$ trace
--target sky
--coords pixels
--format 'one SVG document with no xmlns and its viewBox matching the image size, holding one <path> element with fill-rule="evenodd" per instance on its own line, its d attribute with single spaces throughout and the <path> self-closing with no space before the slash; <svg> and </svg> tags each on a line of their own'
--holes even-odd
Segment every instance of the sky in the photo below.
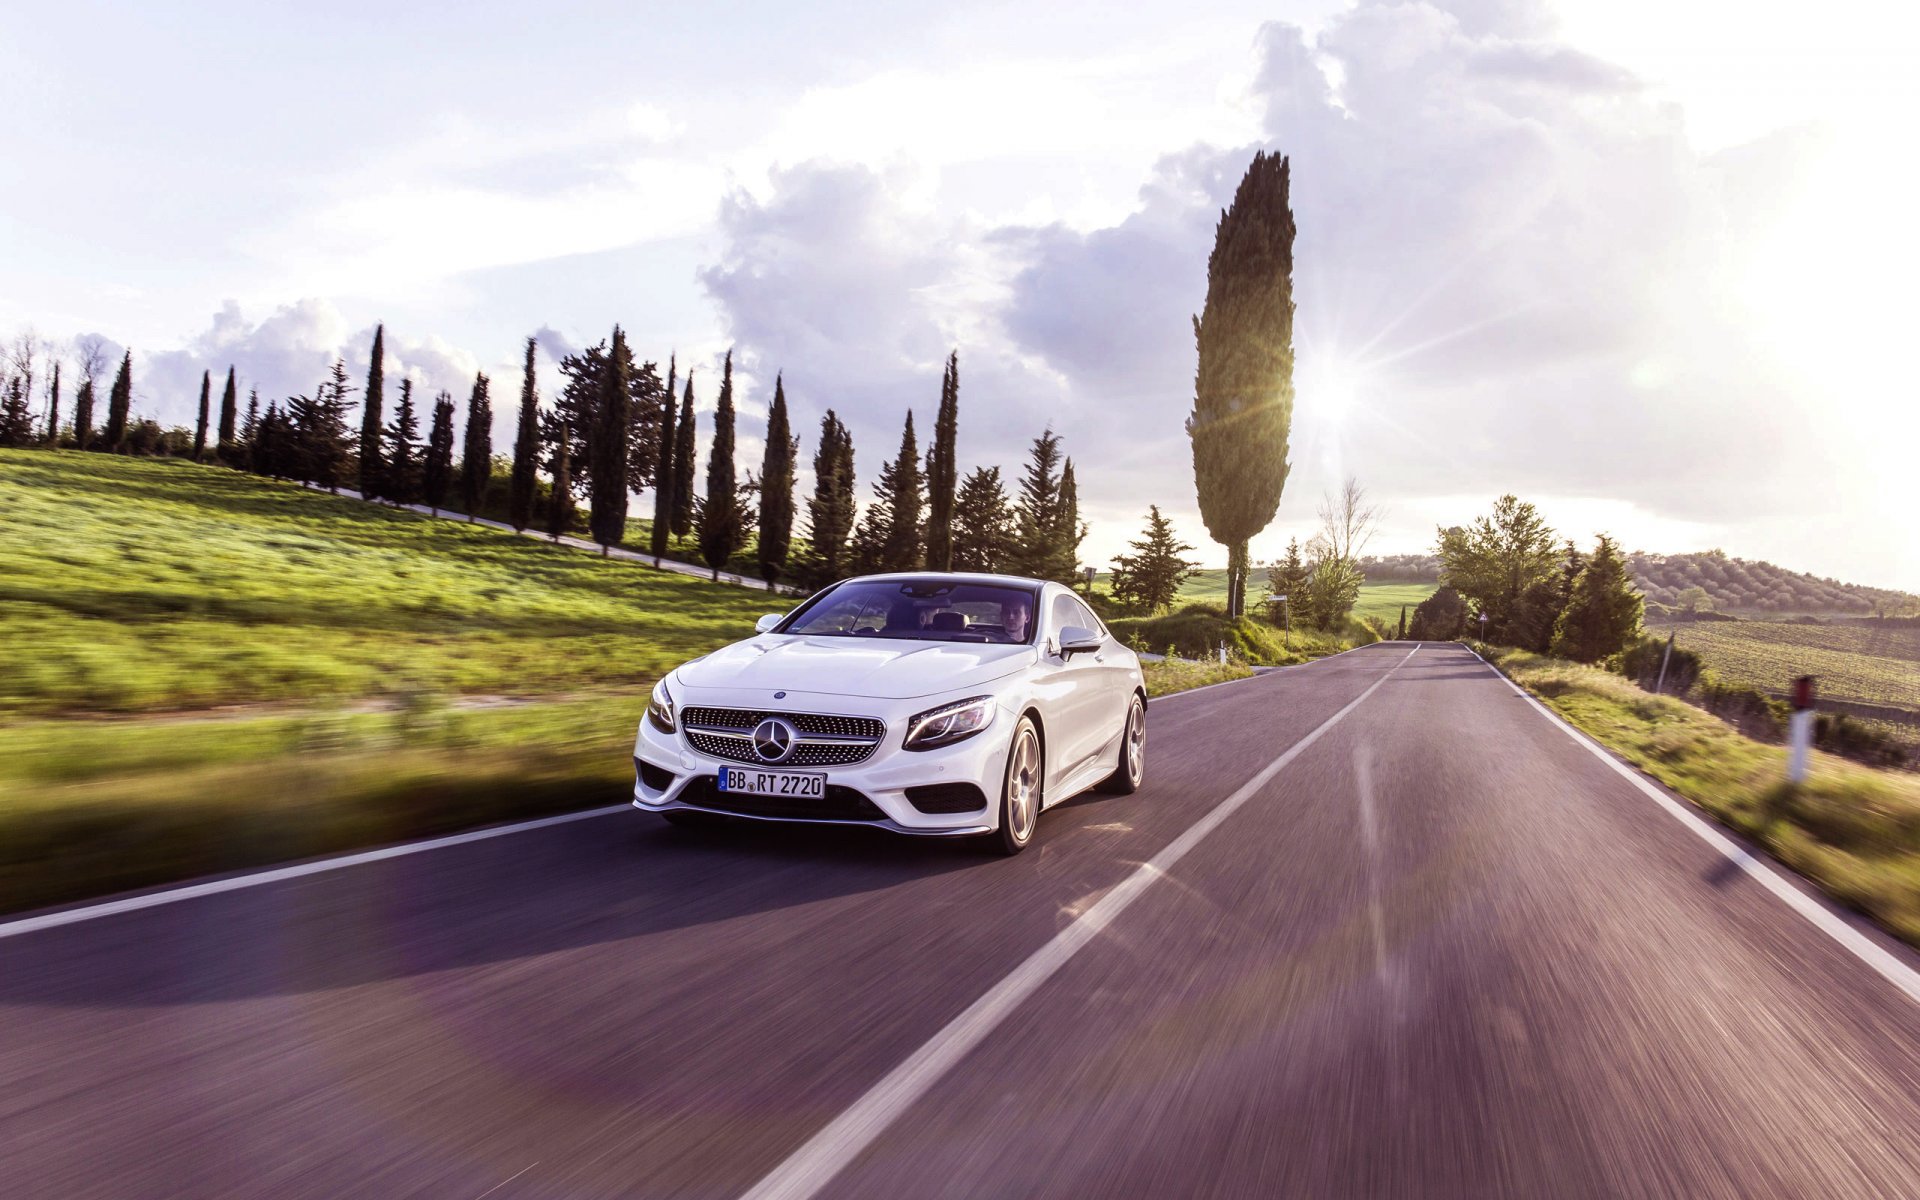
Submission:
<svg viewBox="0 0 1920 1200">
<path fill-rule="evenodd" d="M 1352 475 L 1386 511 L 1371 552 L 1417 552 L 1509 491 L 1535 501 L 1562 534 L 1662 553 L 1712 548 L 1855 582 L 1920 590 L 1920 538 L 1911 523 L 1919 407 L 1902 356 L 1920 247 L 1910 209 L 1920 14 L 1903 5 L 1460 0 L 1185 4 L 570 4 L 541 11 L 478 0 L 457 6 L 203 4 L 182 12 L 128 2 L 16 6 L 0 39 L 0 154 L 15 167 L 0 197 L 0 337 L 30 328 L 59 347 L 88 332 L 135 351 L 137 409 L 188 423 L 204 368 L 272 398 L 309 390 L 336 354 L 362 375 L 374 324 L 387 325 L 387 375 L 464 396 L 477 369 L 491 373 L 504 445 L 524 338 L 538 337 L 550 397 L 556 357 L 623 326 L 641 356 L 693 368 L 700 407 L 714 403 L 721 354 L 736 350 L 742 467 L 757 468 L 774 375 L 783 372 L 805 468 L 828 407 L 852 426 L 865 492 L 911 409 L 925 438 L 949 349 L 961 355 L 961 461 L 1017 473 L 1031 439 L 1051 425 L 1075 461 L 1089 533 L 1081 559 L 1104 566 L 1159 504 L 1208 565 L 1225 562 L 1199 521 L 1183 421 L 1192 404 L 1193 336 L 1215 221 L 1256 149 L 1290 156 L 1295 217 L 1296 389 L 1288 482 L 1275 522 L 1251 546 L 1259 561 L 1312 534 L 1320 495 Z"/>
</svg>

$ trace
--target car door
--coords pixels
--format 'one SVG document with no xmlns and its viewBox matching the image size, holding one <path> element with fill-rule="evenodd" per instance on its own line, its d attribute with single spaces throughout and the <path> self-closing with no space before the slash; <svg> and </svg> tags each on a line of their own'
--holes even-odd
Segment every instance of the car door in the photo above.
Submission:
<svg viewBox="0 0 1920 1200">
<path fill-rule="evenodd" d="M 1134 687 L 1134 679 L 1128 653 L 1095 613 L 1079 599 L 1075 598 L 1080 624 L 1102 635 L 1104 647 L 1094 658 L 1101 669 L 1098 687 L 1101 707 L 1098 719 L 1100 732 L 1097 739 L 1102 746 L 1117 737 L 1123 728 Z"/>
<path fill-rule="evenodd" d="M 1103 681 L 1107 670 L 1100 654 L 1077 654 L 1068 659 L 1060 653 L 1061 631 L 1069 627 L 1088 627 L 1079 601 L 1066 589 L 1050 590 L 1047 600 L 1047 619 L 1042 631 L 1042 660 L 1047 704 L 1043 709 L 1049 744 L 1049 774 L 1056 785 L 1081 769 L 1101 748 L 1109 733 L 1102 728 L 1105 710 Z M 1049 794 L 1048 801 L 1064 799 L 1065 795 Z"/>
</svg>

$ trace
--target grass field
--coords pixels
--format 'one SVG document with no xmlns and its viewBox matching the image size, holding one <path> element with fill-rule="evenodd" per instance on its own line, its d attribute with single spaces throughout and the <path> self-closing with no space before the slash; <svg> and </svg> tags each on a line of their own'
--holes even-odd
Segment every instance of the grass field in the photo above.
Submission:
<svg viewBox="0 0 1920 1200">
<path fill-rule="evenodd" d="M 263 702 L 300 702 L 415 693 L 534 695 L 649 681 L 677 662 L 747 633 L 769 597 L 464 524 L 413 515 L 184 461 L 129 459 L 95 454 L 0 451 L 0 638 L 9 648 L 8 670 L 0 675 L 0 713 L 135 713 Z"/>
<path fill-rule="evenodd" d="M 1676 644 L 1699 653 L 1706 665 L 1725 680 L 1771 691 L 1784 691 L 1796 675 L 1815 674 L 1822 695 L 1920 711 L 1920 628 L 1825 625 L 1741 621 L 1686 623 L 1676 626 Z"/>
<path fill-rule="evenodd" d="M 1436 584 L 1365 584 L 1354 612 L 1355 616 L 1370 616 L 1397 623 L 1400 608 L 1404 603 L 1410 610 L 1437 590 Z M 1224 605 L 1226 598 L 1226 569 L 1201 570 L 1183 585 L 1176 604 L 1203 603 Z M 1268 592 L 1265 571 L 1256 571 L 1250 585 L 1250 605 L 1263 601 Z M 1107 572 L 1095 577 L 1094 590 L 1104 592 L 1109 589 L 1111 577 Z"/>
</svg>

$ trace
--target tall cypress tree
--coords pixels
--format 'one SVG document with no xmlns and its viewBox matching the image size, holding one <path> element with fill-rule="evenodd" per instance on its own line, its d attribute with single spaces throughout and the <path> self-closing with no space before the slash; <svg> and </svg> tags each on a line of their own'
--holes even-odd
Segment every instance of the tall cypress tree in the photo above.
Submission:
<svg viewBox="0 0 1920 1200">
<path fill-rule="evenodd" d="M 570 471 L 571 441 L 568 423 L 564 418 L 560 422 L 552 462 L 552 485 L 549 497 L 546 529 L 554 542 L 570 531 L 574 512 Z"/>
<path fill-rule="evenodd" d="M 231 456 L 235 453 L 236 441 L 237 399 L 237 384 L 234 366 L 230 365 L 221 404 L 218 428 L 217 454 Z"/>
<path fill-rule="evenodd" d="M 597 427 L 587 442 L 592 456 L 590 467 L 590 523 L 593 539 L 602 546 L 604 556 L 609 546 L 619 544 L 624 535 L 629 491 L 630 377 L 630 357 L 624 333 L 617 324 L 613 331 L 609 362 L 603 374 L 604 391 L 598 408 Z"/>
<path fill-rule="evenodd" d="M 957 432 L 958 376 L 957 350 L 950 354 L 943 377 L 942 392 L 932 445 L 928 454 L 927 485 L 928 507 L 925 537 L 925 566 L 931 570 L 945 571 L 952 569 L 953 553 L 952 528 L 957 480 L 955 441 Z"/>
<path fill-rule="evenodd" d="M 881 570 L 907 572 L 921 567 L 924 502 L 923 479 L 912 414 L 910 410 L 906 416 L 899 456 L 883 468 L 877 488 L 886 501 L 887 521 L 881 547 Z"/>
<path fill-rule="evenodd" d="M 210 413 L 210 370 L 203 370 L 202 386 L 200 390 L 196 431 L 193 456 L 196 461 L 203 458 L 206 445 Z"/>
<path fill-rule="evenodd" d="M 450 393 L 442 390 L 436 398 L 422 475 L 423 498 L 436 517 L 444 503 L 451 478 L 455 407 Z"/>
<path fill-rule="evenodd" d="M 715 437 L 711 447 L 706 479 L 706 493 L 697 513 L 701 553 L 717 580 L 719 571 L 744 542 L 745 532 L 734 463 L 735 423 L 731 369 L 731 353 L 729 349 L 724 362 L 722 382 L 715 417 Z"/>
<path fill-rule="evenodd" d="M 1201 516 L 1211 536 L 1229 549 L 1229 617 L 1244 611 L 1249 539 L 1272 521 L 1288 475 L 1288 440 L 1294 395 L 1291 274 L 1295 224 L 1289 201 L 1289 162 L 1284 156 L 1257 152 L 1227 210 L 1221 215 L 1208 265 L 1208 290 L 1202 314 L 1193 319 L 1198 355 L 1194 404 L 1188 423 Z"/>
<path fill-rule="evenodd" d="M 693 372 L 691 368 L 684 386 L 684 398 L 679 415 L 674 456 L 674 503 L 671 522 L 671 532 L 677 538 L 685 538 L 692 532 L 696 505 L 697 433 L 694 418 Z"/>
<path fill-rule="evenodd" d="M 847 544 L 856 516 L 853 448 L 850 433 L 831 408 L 822 419 L 820 439 L 813 461 L 815 488 L 807 503 L 811 556 L 809 561 L 810 585 L 817 587 L 839 581 L 845 572 Z"/>
<path fill-rule="evenodd" d="M 110 452 L 121 452 L 127 433 L 131 394 L 131 350 L 125 353 L 109 395 L 107 424 L 103 436 L 104 446 Z"/>
<path fill-rule="evenodd" d="M 757 551 L 761 573 L 771 591 L 785 569 L 790 550 L 794 511 L 793 498 L 798 440 L 792 436 L 781 376 L 777 375 L 775 393 L 769 415 L 766 443 L 760 480 L 760 508 Z"/>
<path fill-rule="evenodd" d="M 239 437 L 243 459 L 250 458 L 254 445 L 259 435 L 261 412 L 258 400 L 258 389 L 254 388 L 250 390 L 250 397 L 245 417 L 240 426 Z"/>
<path fill-rule="evenodd" d="M 1086 535 L 1087 529 L 1079 520 L 1076 477 L 1071 457 L 1065 460 L 1061 475 L 1054 524 L 1048 542 L 1049 547 L 1046 577 L 1072 586 L 1079 571 L 1077 553 L 1079 545 Z"/>
<path fill-rule="evenodd" d="M 384 327 L 377 324 L 370 355 L 370 365 L 363 404 L 362 425 L 359 446 L 359 490 L 364 498 L 373 499 L 383 494 L 381 476 L 381 452 L 384 391 L 383 379 Z"/>
<path fill-rule="evenodd" d="M 53 363 L 49 393 L 50 397 L 46 436 L 46 441 L 49 446 L 57 445 L 59 434 L 60 402 L 61 396 L 61 364 L 57 358 Z"/>
<path fill-rule="evenodd" d="M 540 442 L 539 415 L 535 368 L 536 339 L 529 336 L 526 340 L 522 392 L 517 433 L 510 477 L 508 521 L 516 531 L 524 530 L 532 521 L 532 512 L 536 481 L 536 458 Z"/>
<path fill-rule="evenodd" d="M 463 505 L 470 520 L 479 515 L 491 476 L 491 448 L 492 416 L 489 393 L 490 381 L 484 373 L 478 373 L 468 402 L 461 470 L 461 496 Z"/>
<path fill-rule="evenodd" d="M 73 423 L 76 449 L 87 450 L 92 447 L 93 437 L 92 421 L 95 397 L 95 384 L 91 372 L 83 372 L 83 379 L 77 390 Z"/>
<path fill-rule="evenodd" d="M 675 507 L 675 491 L 678 479 L 677 462 L 678 399 L 675 394 L 677 383 L 677 356 L 670 356 L 670 369 L 658 431 L 657 464 L 655 486 L 655 504 L 650 534 L 650 548 L 657 567 L 666 551 Z"/>
<path fill-rule="evenodd" d="M 384 497 L 398 504 L 410 504 L 418 501 L 421 467 L 418 451 L 418 423 L 412 398 L 413 380 L 403 377 L 399 401 L 394 419 L 385 432 L 385 448 L 382 475 Z"/>
</svg>

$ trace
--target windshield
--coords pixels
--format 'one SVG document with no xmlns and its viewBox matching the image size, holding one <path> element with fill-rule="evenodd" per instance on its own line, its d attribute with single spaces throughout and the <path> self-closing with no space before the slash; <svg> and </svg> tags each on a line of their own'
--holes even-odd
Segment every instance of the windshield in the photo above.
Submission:
<svg viewBox="0 0 1920 1200">
<path fill-rule="evenodd" d="M 959 582 L 948 579 L 920 580 L 857 580 L 844 583 L 800 610 L 778 632 L 811 636 L 837 636 L 1012 644 L 1032 641 L 1036 597 L 1031 589 L 1010 585 Z"/>
</svg>

